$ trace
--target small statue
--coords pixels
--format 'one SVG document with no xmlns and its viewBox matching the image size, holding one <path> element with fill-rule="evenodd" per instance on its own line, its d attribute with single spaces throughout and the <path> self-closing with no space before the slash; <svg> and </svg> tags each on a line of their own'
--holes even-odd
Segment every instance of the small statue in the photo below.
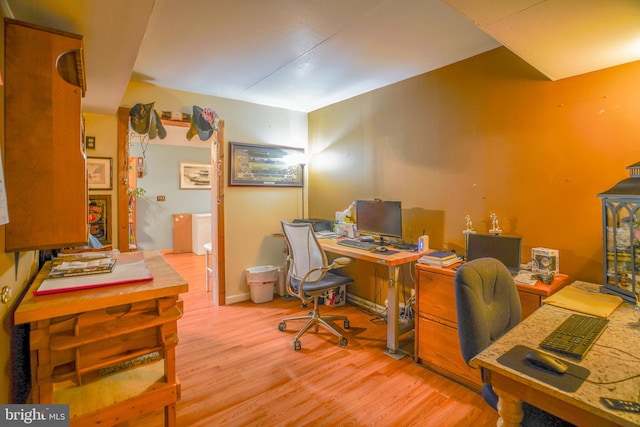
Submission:
<svg viewBox="0 0 640 427">
<path fill-rule="evenodd" d="M 490 234 L 499 235 L 500 235 L 502 231 L 499 226 L 497 216 L 495 213 L 491 213 L 492 227 L 489 231 Z"/>
<path fill-rule="evenodd" d="M 466 229 L 462 232 L 465 234 L 475 233 L 470 215 L 466 215 L 465 217 L 466 223 Z"/>
</svg>

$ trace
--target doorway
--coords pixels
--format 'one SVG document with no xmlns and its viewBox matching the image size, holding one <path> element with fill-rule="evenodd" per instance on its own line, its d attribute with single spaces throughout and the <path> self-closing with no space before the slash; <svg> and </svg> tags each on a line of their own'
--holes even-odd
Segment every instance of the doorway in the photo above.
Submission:
<svg viewBox="0 0 640 427">
<path fill-rule="evenodd" d="M 211 142 L 211 163 L 212 167 L 211 182 L 211 235 L 212 249 L 211 254 L 214 268 L 212 284 L 212 298 L 215 305 L 225 305 L 225 298 L 224 209 L 224 120 L 219 120 L 219 130 L 212 135 Z M 117 186 L 118 249 L 122 252 L 128 252 L 135 249 L 129 245 L 130 239 L 130 220 L 131 215 L 128 191 L 130 186 L 129 179 L 129 108 L 120 107 L 118 111 L 118 159 L 116 168 Z M 163 120 L 163 124 L 185 126 L 185 122 L 175 122 L 171 120 Z"/>
</svg>

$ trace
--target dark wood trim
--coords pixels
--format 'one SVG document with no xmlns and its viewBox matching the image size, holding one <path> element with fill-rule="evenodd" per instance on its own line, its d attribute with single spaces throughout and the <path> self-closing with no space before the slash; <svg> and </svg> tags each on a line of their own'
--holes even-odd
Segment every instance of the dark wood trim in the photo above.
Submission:
<svg viewBox="0 0 640 427">
<path fill-rule="evenodd" d="M 217 142 L 215 145 L 216 153 L 212 148 L 212 169 L 213 173 L 218 173 L 217 195 L 212 193 L 212 210 L 217 209 L 218 218 L 217 225 L 218 232 L 217 241 L 217 250 L 218 284 L 217 289 L 213 290 L 217 292 L 219 305 L 225 305 L 226 294 L 225 265 L 225 250 L 224 205 L 224 179 L 225 175 L 224 170 L 224 150 L 225 142 L 224 138 L 225 130 L 225 124 L 224 120 L 219 120 L 219 129 L 216 136 Z"/>
<path fill-rule="evenodd" d="M 117 231 L 118 239 L 118 249 L 122 252 L 129 252 L 129 223 L 128 200 L 127 190 L 129 149 L 127 136 L 129 127 L 129 108 L 120 107 L 118 110 L 118 133 L 117 164 L 115 170 L 115 174 L 117 182 L 117 211 L 118 227 Z"/>
</svg>

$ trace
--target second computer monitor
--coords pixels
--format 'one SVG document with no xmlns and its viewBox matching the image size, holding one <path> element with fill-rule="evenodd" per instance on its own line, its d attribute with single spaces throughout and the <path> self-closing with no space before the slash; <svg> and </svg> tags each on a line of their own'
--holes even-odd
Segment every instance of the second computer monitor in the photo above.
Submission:
<svg viewBox="0 0 640 427">
<path fill-rule="evenodd" d="M 521 254 L 521 243 L 522 239 L 519 237 L 469 233 L 467 236 L 467 251 L 466 255 L 467 261 L 484 257 L 489 257 L 498 259 L 507 267 L 512 274 L 517 274 L 520 268 Z"/>
<path fill-rule="evenodd" d="M 356 200 L 356 219 L 358 232 L 367 234 L 378 235 L 382 241 L 383 236 L 398 238 L 402 238 L 402 226 L 401 201 L 384 201 L 377 199 L 375 200 Z"/>
</svg>

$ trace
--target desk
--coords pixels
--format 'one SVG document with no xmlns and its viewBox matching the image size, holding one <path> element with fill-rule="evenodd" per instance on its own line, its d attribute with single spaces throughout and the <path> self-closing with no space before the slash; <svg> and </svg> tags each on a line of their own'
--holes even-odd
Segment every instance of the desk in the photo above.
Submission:
<svg viewBox="0 0 640 427">
<path fill-rule="evenodd" d="M 388 303 L 387 328 L 387 350 L 389 354 L 394 354 L 399 350 L 398 341 L 401 334 L 400 325 L 398 320 L 399 308 L 399 266 L 416 261 L 423 255 L 417 252 L 413 252 L 397 250 L 397 252 L 387 255 L 383 253 L 372 252 L 340 245 L 333 239 L 318 239 L 322 247 L 325 251 L 381 265 L 387 266 L 388 270 L 388 293 L 387 297 Z"/>
<path fill-rule="evenodd" d="M 523 400 L 577 425 L 590 425 L 607 426 L 611 425 L 640 426 L 640 414 L 608 410 L 600 402 L 601 396 L 627 400 L 639 401 L 640 395 L 640 354 L 640 324 L 632 315 L 633 307 L 624 302 L 610 317 L 609 326 L 581 362 L 569 361 L 591 370 L 587 380 L 574 392 L 565 392 L 496 362 L 498 358 L 518 344 L 536 349 L 541 340 L 550 333 L 573 312 L 546 304 L 515 327 L 471 361 L 471 365 L 484 368 L 484 381 L 492 384 L 500 399 L 500 413 L 503 426 L 517 426 L 522 417 L 521 402 Z M 575 281 L 571 286 L 598 292 L 599 285 Z M 611 383 L 607 385 L 595 384 L 589 381 Z M 630 379 L 613 383 L 624 378 Z"/>
<path fill-rule="evenodd" d="M 71 426 L 108 425 L 125 421 L 155 409 L 164 407 L 166 426 L 176 426 L 176 405 L 180 390 L 175 367 L 175 348 L 178 342 L 177 321 L 182 316 L 182 303 L 177 295 L 188 291 L 188 283 L 156 252 L 144 252 L 144 257 L 154 279 L 138 283 L 124 284 L 38 296 L 33 293 L 47 277 L 51 267 L 50 261 L 42 268 L 15 312 L 15 324 L 30 323 L 30 348 L 32 384 L 31 397 L 34 404 L 69 403 Z M 133 257 L 140 253 L 122 253 L 119 257 Z"/>
</svg>

